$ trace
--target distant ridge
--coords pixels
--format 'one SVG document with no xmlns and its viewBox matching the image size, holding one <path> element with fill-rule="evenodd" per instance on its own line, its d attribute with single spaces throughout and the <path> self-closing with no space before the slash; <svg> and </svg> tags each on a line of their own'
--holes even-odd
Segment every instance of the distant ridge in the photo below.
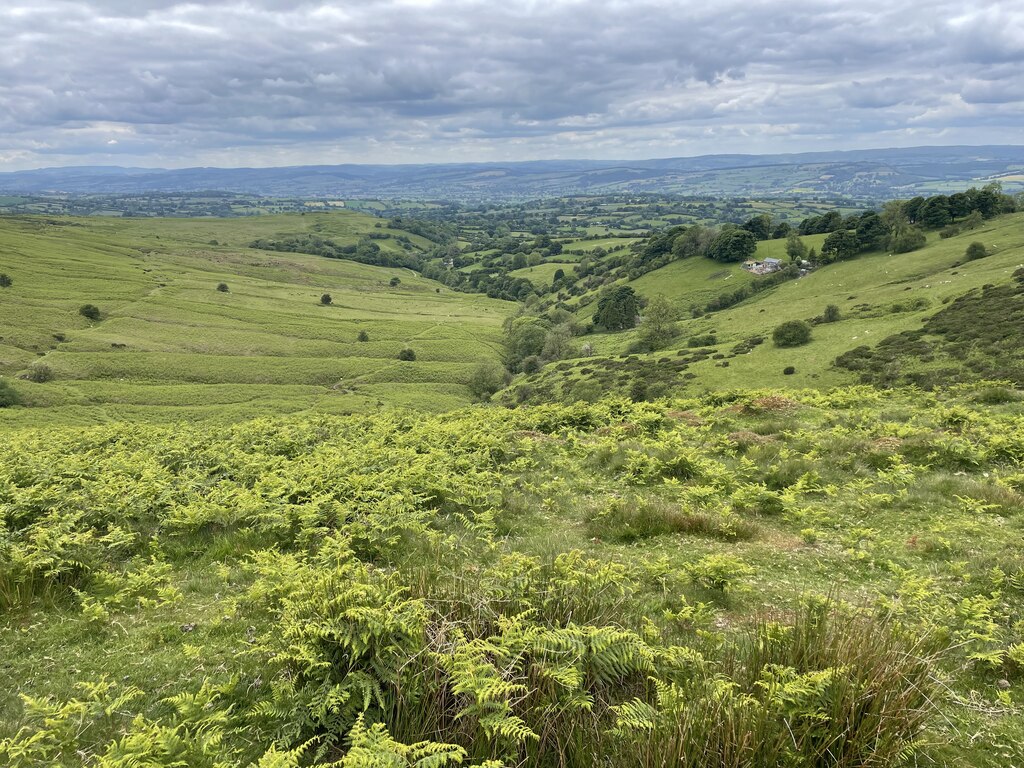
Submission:
<svg viewBox="0 0 1024 768">
<path fill-rule="evenodd" d="M 353 164 L 247 168 L 220 168 L 202 167 L 175 169 L 104 166 L 57 167 L 0 174 L 0 192 L 32 194 L 125 194 L 216 191 L 279 197 L 389 197 L 465 199 L 504 199 L 592 193 L 667 193 L 701 195 L 838 195 L 880 198 L 953 190 L 1006 176 L 1009 189 L 1024 188 L 1024 146 L 944 146 L 773 154 L 728 154 L 627 161 L 547 160 L 500 163 L 458 163 L 391 165 Z"/>
</svg>

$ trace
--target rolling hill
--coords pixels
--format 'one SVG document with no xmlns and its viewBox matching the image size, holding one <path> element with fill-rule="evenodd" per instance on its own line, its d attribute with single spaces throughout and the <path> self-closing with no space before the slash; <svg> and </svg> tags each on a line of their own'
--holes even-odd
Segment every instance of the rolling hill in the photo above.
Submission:
<svg viewBox="0 0 1024 768">
<path fill-rule="evenodd" d="M 511 305 L 478 295 L 460 294 L 412 272 L 308 255 L 260 251 L 247 247 L 256 238 L 313 231 L 344 246 L 369 235 L 406 237 L 416 248 L 431 245 L 416 235 L 379 228 L 380 221 L 363 214 L 340 213 L 209 220 L 128 220 L 0 218 L 0 270 L 12 276 L 13 286 L 0 290 L 0 374 L 13 381 L 27 407 L 0 411 L 0 421 L 8 425 L 52 421 L 83 423 L 122 419 L 167 420 L 210 418 L 224 420 L 297 411 L 350 412 L 371 409 L 383 403 L 438 410 L 470 402 L 465 383 L 476 362 L 496 359 L 501 322 Z M 87 302 L 101 309 L 100 321 L 91 321 L 78 312 Z M 398 361 L 397 354 L 407 346 L 416 353 L 416 361 Z M 396 239 L 377 239 L 383 249 L 400 250 Z M 38 383 L 17 379 L 18 375 L 46 379 Z M 320 303 L 325 292 L 333 298 L 329 307 Z"/>
</svg>

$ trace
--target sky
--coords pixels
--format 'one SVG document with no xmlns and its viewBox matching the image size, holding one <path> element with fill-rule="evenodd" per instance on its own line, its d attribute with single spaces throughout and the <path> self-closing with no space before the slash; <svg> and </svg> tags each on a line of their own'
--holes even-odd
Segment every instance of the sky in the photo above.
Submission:
<svg viewBox="0 0 1024 768">
<path fill-rule="evenodd" d="M 589 1 L 351 0 L 347 2 L 116 0 L 3 0 L 0 14 L 0 171 L 64 165 L 124 165 L 160 167 L 491 161 L 567 158 L 630 159 L 741 152 L 755 153 L 954 144 L 1024 144 L 1024 0 L 948 3 L 941 0 L 841 0 Z"/>
</svg>

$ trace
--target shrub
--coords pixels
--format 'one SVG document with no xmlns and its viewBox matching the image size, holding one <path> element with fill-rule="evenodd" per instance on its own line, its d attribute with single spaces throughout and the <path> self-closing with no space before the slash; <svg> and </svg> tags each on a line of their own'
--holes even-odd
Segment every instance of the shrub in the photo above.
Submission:
<svg viewBox="0 0 1024 768">
<path fill-rule="evenodd" d="M 410 348 L 406 347 L 400 351 L 398 355 L 398 359 L 404 361 L 412 361 L 416 360 L 416 355 L 414 351 Z"/>
<path fill-rule="evenodd" d="M 783 369 L 783 374 L 786 375 L 791 375 L 795 374 L 796 370 L 794 366 L 788 366 Z"/>
<path fill-rule="evenodd" d="M 811 328 L 809 324 L 803 321 L 797 320 L 784 322 L 775 328 L 772 335 L 775 345 L 779 347 L 793 347 L 802 345 L 808 343 L 811 339 Z"/>
<path fill-rule="evenodd" d="M 397 277 L 392 277 L 389 282 L 390 287 L 395 287 L 399 285 L 401 282 L 400 278 L 396 276 Z"/>
<path fill-rule="evenodd" d="M 965 252 L 965 256 L 968 261 L 976 260 L 986 257 L 988 254 L 984 245 L 980 242 L 975 241 L 975 242 L 970 243 Z"/>
<path fill-rule="evenodd" d="M 0 409 L 20 404 L 20 397 L 16 389 L 7 381 L 0 379 Z"/>
<path fill-rule="evenodd" d="M 839 307 L 833 304 L 827 305 L 821 318 L 822 322 L 827 323 L 837 322 L 841 319 L 841 315 Z"/>
<path fill-rule="evenodd" d="M 229 288 L 227 284 L 222 282 L 217 285 L 216 290 L 219 292 L 228 292 Z"/>
<path fill-rule="evenodd" d="M 8 274 L 4 273 L 0 273 L 0 288 L 6 288 L 11 286 L 13 282 L 11 278 Z"/>
<path fill-rule="evenodd" d="M 356 338 L 360 342 L 369 342 L 369 335 L 365 330 L 361 330 Z"/>
<path fill-rule="evenodd" d="M 504 387 L 508 381 L 508 374 L 502 366 L 494 362 L 486 362 L 480 364 L 471 375 L 467 385 L 475 398 L 482 401 L 486 401 L 496 392 Z"/>
<path fill-rule="evenodd" d="M 79 314 L 88 319 L 96 321 L 100 319 L 100 312 L 99 308 L 91 304 L 84 304 L 79 309 Z"/>
<path fill-rule="evenodd" d="M 523 359 L 519 366 L 522 373 L 529 374 L 537 373 L 541 369 L 542 365 L 540 357 L 536 355 L 532 355 Z"/>
<path fill-rule="evenodd" d="M 332 296 L 328 293 L 324 293 L 320 298 L 320 303 L 326 306 L 332 304 Z"/>
<path fill-rule="evenodd" d="M 21 378 L 36 383 L 45 383 L 50 381 L 54 378 L 54 374 L 51 368 L 47 364 L 37 363 L 30 367 L 26 373 Z"/>
</svg>

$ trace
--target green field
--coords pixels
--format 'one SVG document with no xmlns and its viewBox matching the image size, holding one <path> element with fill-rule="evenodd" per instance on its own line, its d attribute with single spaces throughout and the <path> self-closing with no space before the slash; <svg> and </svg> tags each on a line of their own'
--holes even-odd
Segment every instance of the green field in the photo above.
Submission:
<svg viewBox="0 0 1024 768">
<path fill-rule="evenodd" d="M 677 339 L 662 350 L 636 359 L 655 368 L 688 353 L 687 340 L 714 334 L 715 341 L 706 358 L 687 363 L 686 368 L 666 374 L 674 390 L 700 392 L 756 386 L 789 387 L 833 387 L 859 382 L 856 373 L 833 366 L 836 357 L 853 348 L 874 345 L 891 335 L 915 329 L 955 298 L 989 284 L 1006 285 L 1024 262 L 1024 214 L 1017 213 L 987 222 L 980 229 L 943 240 L 932 234 L 926 247 L 907 254 L 867 253 L 849 261 L 828 265 L 800 278 L 756 294 L 735 306 L 692 319 L 686 311 L 755 279 L 737 265 L 724 265 L 703 258 L 674 261 L 629 283 L 642 297 L 665 296 L 680 310 Z M 598 333 L 585 337 L 597 356 L 549 366 L 539 375 L 542 382 L 564 388 L 580 380 L 582 369 L 623 366 L 610 358 L 626 353 L 637 338 L 637 330 L 617 333 Z M 771 343 L 771 332 L 782 322 L 792 320 L 813 321 L 831 303 L 840 308 L 839 322 L 814 325 L 812 343 L 794 348 L 779 348 Z M 968 243 L 981 240 L 992 254 L 983 259 L 962 264 Z M 782 252 L 784 241 L 761 242 L 759 258 Z M 736 352 L 735 347 L 757 336 L 764 343 Z M 592 317 L 596 303 L 580 309 L 580 316 Z M 806 237 L 809 245 L 820 245 L 824 235 Z M 625 371 L 620 371 L 616 387 L 629 380 Z M 599 383 L 606 388 L 613 382 L 607 378 Z M 792 365 L 796 373 L 783 374 Z"/>
<path fill-rule="evenodd" d="M 343 213 L 212 220 L 128 220 L 0 218 L 0 270 L 10 274 L 15 284 L 0 293 L 0 373 L 14 381 L 27 407 L 3 410 L 0 420 L 9 425 L 55 422 L 87 423 L 123 419 L 215 418 L 226 421 L 258 415 L 305 411 L 356 412 L 385 403 L 440 410 L 470 402 L 465 382 L 477 362 L 496 358 L 502 318 L 511 310 L 507 303 L 453 291 L 410 272 L 297 254 L 260 252 L 246 247 L 254 238 L 313 231 L 344 244 L 380 230 L 371 216 Z M 54 379 L 43 384 L 15 378 L 42 364 L 48 367 Z M 97 323 L 80 316 L 77 309 L 87 302 L 98 306 L 103 314 Z M 406 345 L 417 353 L 414 363 L 395 359 Z M 395 240 L 378 240 L 382 248 L 398 249 Z M 331 293 L 332 305 L 320 305 L 322 293 Z M 215 290 L 221 281 L 229 285 L 227 293 Z M 370 336 L 367 342 L 356 341 L 362 330 Z"/>
</svg>

